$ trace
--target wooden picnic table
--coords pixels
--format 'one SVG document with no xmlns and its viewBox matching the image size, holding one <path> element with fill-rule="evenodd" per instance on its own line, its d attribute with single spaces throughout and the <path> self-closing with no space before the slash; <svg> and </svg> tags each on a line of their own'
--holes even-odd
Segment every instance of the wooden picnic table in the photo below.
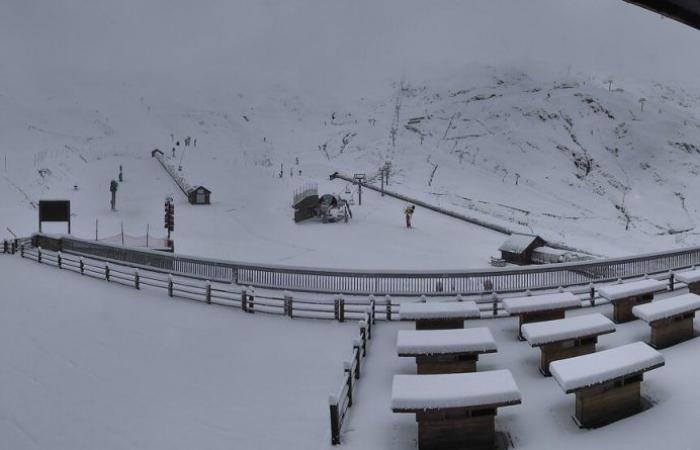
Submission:
<svg viewBox="0 0 700 450">
<path fill-rule="evenodd" d="M 522 325 L 529 323 L 561 319 L 565 318 L 565 311 L 568 309 L 581 307 L 581 303 L 573 293 L 569 292 L 559 292 L 555 293 L 521 297 L 506 298 L 502 300 L 504 309 L 511 315 L 517 315 L 519 319 L 518 336 L 519 340 L 524 340 L 522 333 Z"/>
<path fill-rule="evenodd" d="M 401 320 L 411 321 L 415 321 L 416 330 L 443 329 L 451 329 L 464 328 L 464 321 L 468 319 L 480 317 L 480 312 L 478 307 L 474 301 L 466 301 L 464 302 L 431 302 L 427 303 L 415 302 L 407 302 L 401 303 L 399 312 Z"/>
<path fill-rule="evenodd" d="M 688 293 L 642 305 L 635 306 L 632 311 L 635 316 L 649 324 L 651 328 L 650 344 L 656 348 L 664 348 L 685 341 L 694 337 L 694 319 L 696 311 L 700 309 L 700 295 Z"/>
<path fill-rule="evenodd" d="M 642 409 L 640 388 L 644 372 L 663 366 L 665 358 L 658 352 L 642 341 L 599 352 L 553 362 L 549 366 L 552 374 L 565 393 L 575 393 L 576 397 L 574 419 L 581 428 L 596 428 L 637 413 Z"/>
<path fill-rule="evenodd" d="M 599 294 L 610 301 L 613 305 L 613 321 L 619 324 L 637 319 L 632 313 L 632 308 L 639 304 L 647 303 L 652 301 L 656 292 L 665 291 L 667 287 L 667 284 L 654 279 L 645 279 L 643 280 L 604 286 L 597 288 Z"/>
<path fill-rule="evenodd" d="M 532 347 L 539 347 L 541 355 L 539 371 L 546 376 L 551 376 L 549 368 L 551 362 L 596 352 L 596 347 L 598 336 L 615 332 L 615 324 L 601 314 L 597 313 L 550 321 L 533 323 L 523 325 L 522 330 L 524 337 Z"/>
<path fill-rule="evenodd" d="M 393 380 L 391 405 L 394 413 L 414 413 L 418 424 L 418 450 L 457 449 L 493 450 L 496 441 L 495 418 L 498 407 L 521 404 L 521 394 L 509 370 L 492 371 L 458 374 L 426 375 L 395 375 Z"/>
<path fill-rule="evenodd" d="M 399 330 L 397 337 L 397 352 L 400 357 L 415 357 L 416 361 L 418 374 L 438 374 L 475 372 L 479 354 L 494 353 L 497 349 L 493 336 L 487 327 L 476 328 L 444 330 Z"/>
</svg>

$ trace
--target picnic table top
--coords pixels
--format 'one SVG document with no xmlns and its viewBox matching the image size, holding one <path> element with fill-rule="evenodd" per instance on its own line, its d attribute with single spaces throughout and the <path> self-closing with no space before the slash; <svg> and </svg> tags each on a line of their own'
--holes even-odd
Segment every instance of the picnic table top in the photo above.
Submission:
<svg viewBox="0 0 700 450">
<path fill-rule="evenodd" d="M 694 283 L 700 281 L 700 269 L 691 270 L 680 272 L 674 274 L 675 279 L 684 283 Z"/>
<path fill-rule="evenodd" d="M 584 388 L 603 383 L 656 368 L 664 365 L 664 356 L 643 342 L 636 342 L 607 350 L 576 357 L 555 361 L 550 364 L 550 372 L 565 392 L 570 393 Z"/>
<path fill-rule="evenodd" d="M 612 301 L 637 295 L 656 292 L 666 290 L 668 284 L 654 279 L 644 279 L 627 283 L 608 285 L 597 288 L 600 295 L 607 299 Z"/>
<path fill-rule="evenodd" d="M 652 322 L 683 314 L 688 312 L 700 310 L 700 295 L 689 293 L 659 300 L 647 304 L 634 306 L 632 312 L 635 316 L 646 322 Z"/>
<path fill-rule="evenodd" d="M 476 318 L 480 316 L 480 312 L 478 307 L 474 301 L 465 301 L 463 302 L 435 302 L 423 303 L 417 302 L 401 303 L 399 311 L 400 319 L 405 320 L 438 319 L 465 318 Z"/>
<path fill-rule="evenodd" d="M 430 375 L 395 375 L 393 381 L 391 407 L 396 412 L 410 412 L 456 408 L 496 407 L 517 404 L 521 403 L 521 394 L 509 370 L 495 370 L 483 372 Z"/>
<path fill-rule="evenodd" d="M 488 327 L 445 330 L 399 330 L 397 337 L 397 348 L 398 354 L 408 356 L 434 354 L 469 353 L 491 353 L 497 351 L 496 343 Z"/>
<path fill-rule="evenodd" d="M 580 307 L 581 304 L 577 297 L 571 292 L 558 292 L 556 293 L 530 296 L 506 298 L 502 300 L 504 308 L 509 314 L 517 314 L 556 309 Z"/>
<path fill-rule="evenodd" d="M 532 346 L 536 346 L 579 338 L 611 333 L 615 331 L 615 326 L 613 322 L 601 314 L 595 313 L 562 319 L 540 322 L 525 324 L 521 327 L 523 336 Z"/>
</svg>

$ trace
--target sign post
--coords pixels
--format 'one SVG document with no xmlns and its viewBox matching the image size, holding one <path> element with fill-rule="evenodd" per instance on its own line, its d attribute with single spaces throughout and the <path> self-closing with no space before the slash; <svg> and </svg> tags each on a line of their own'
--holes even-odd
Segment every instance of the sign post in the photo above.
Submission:
<svg viewBox="0 0 700 450">
<path fill-rule="evenodd" d="M 68 222 L 68 234 L 71 234 L 70 202 L 69 200 L 39 200 L 39 232 L 42 232 L 42 222 Z"/>
</svg>

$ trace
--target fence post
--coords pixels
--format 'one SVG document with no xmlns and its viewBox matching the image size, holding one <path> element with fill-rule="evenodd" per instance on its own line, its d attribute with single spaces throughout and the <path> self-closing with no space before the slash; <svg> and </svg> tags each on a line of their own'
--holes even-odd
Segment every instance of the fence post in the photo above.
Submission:
<svg viewBox="0 0 700 450">
<path fill-rule="evenodd" d="M 37 259 L 38 263 L 41 263 L 42 261 L 42 253 L 40 245 L 38 248 L 37 246 Z"/>
<path fill-rule="evenodd" d="M 205 287 L 206 297 L 206 302 L 207 304 L 211 304 L 211 282 L 207 280 L 206 283 Z"/>
<path fill-rule="evenodd" d="M 83 275 L 84 273 L 85 268 L 83 258 L 81 257 L 79 261 L 80 274 Z"/>
<path fill-rule="evenodd" d="M 173 278 L 172 274 L 169 274 L 168 277 L 168 293 L 169 297 L 173 297 L 174 295 L 174 285 Z"/>
<path fill-rule="evenodd" d="M 62 256 L 60 251 L 58 251 L 57 254 L 57 266 L 60 270 L 62 267 Z"/>
<path fill-rule="evenodd" d="M 338 309 L 339 307 L 338 318 L 339 322 L 344 322 L 345 316 L 345 307 L 344 298 L 341 294 L 338 298 Z"/>
<path fill-rule="evenodd" d="M 376 304 L 376 300 L 374 295 L 370 295 L 369 300 L 370 298 L 371 316 L 371 325 L 375 324 Z"/>
<path fill-rule="evenodd" d="M 361 351 L 361 345 L 359 340 L 356 338 L 353 342 L 353 354 L 355 361 L 356 364 L 354 376 L 356 380 L 360 378 Z"/>
<path fill-rule="evenodd" d="M 352 384 L 353 375 L 351 372 L 352 366 L 351 362 L 345 360 L 344 365 L 344 371 L 346 375 L 347 379 L 348 392 L 347 397 L 348 395 L 348 407 L 351 407 L 353 403 L 352 387 L 353 383 Z"/>
<path fill-rule="evenodd" d="M 367 325 L 365 321 L 364 320 L 359 323 L 360 329 L 360 333 L 362 348 L 362 353 L 363 357 L 365 357 L 367 352 Z"/>
<path fill-rule="evenodd" d="M 498 296 L 497 294 L 494 290 L 492 293 L 492 313 L 494 318 L 497 317 L 498 313 Z"/>
<path fill-rule="evenodd" d="M 135 289 L 140 290 L 140 276 L 138 270 L 135 270 L 134 275 L 134 285 Z"/>
<path fill-rule="evenodd" d="M 252 313 L 256 312 L 255 311 L 254 309 L 255 305 L 255 291 L 253 287 L 249 286 L 247 290 L 248 302 L 247 308 L 247 312 Z"/>
<path fill-rule="evenodd" d="M 291 318 L 293 318 L 293 298 L 290 292 L 286 291 L 285 290 L 284 295 L 285 315 L 286 315 Z"/>
<path fill-rule="evenodd" d="M 372 321 L 372 317 L 371 313 L 367 312 L 369 313 L 365 313 L 365 321 L 367 329 L 367 339 L 371 340 L 372 338 L 372 327 L 373 329 Z"/>
<path fill-rule="evenodd" d="M 339 402 L 338 398 L 334 395 L 331 394 L 329 397 L 330 416 L 331 426 L 331 437 L 332 445 L 340 445 L 340 432 L 339 405 L 338 407 Z"/>
<path fill-rule="evenodd" d="M 21 258 L 24 258 L 24 244 L 23 242 L 20 246 L 20 254 Z"/>
<path fill-rule="evenodd" d="M 385 299 L 386 317 L 387 321 L 391 321 L 392 319 L 392 309 L 391 296 L 386 294 Z"/>
<path fill-rule="evenodd" d="M 591 306 L 595 306 L 595 287 L 593 283 L 590 283 L 589 288 L 590 304 Z"/>
<path fill-rule="evenodd" d="M 674 291 L 675 289 L 675 276 L 673 271 L 671 270 L 669 270 L 669 286 L 671 291 Z"/>
<path fill-rule="evenodd" d="M 11 243 L 11 253 L 14 255 L 16 253 L 17 247 L 17 240 L 13 240 Z"/>
<path fill-rule="evenodd" d="M 3 253 L 7 254 L 8 252 L 8 242 L 9 241 L 5 240 L 3 242 Z"/>
<path fill-rule="evenodd" d="M 108 264 L 105 264 L 105 277 L 106 281 L 110 282 L 110 269 Z"/>
</svg>

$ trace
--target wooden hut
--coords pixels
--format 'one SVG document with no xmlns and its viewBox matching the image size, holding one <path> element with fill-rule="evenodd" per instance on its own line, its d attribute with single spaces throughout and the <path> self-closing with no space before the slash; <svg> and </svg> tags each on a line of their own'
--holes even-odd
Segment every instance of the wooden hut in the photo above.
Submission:
<svg viewBox="0 0 700 450">
<path fill-rule="evenodd" d="M 202 186 L 198 186 L 188 191 L 188 197 L 189 203 L 196 205 L 210 204 L 210 197 L 211 191 L 206 188 Z"/>
<path fill-rule="evenodd" d="M 509 263 L 520 265 L 525 265 L 532 264 L 532 256 L 534 249 L 545 245 L 545 241 L 540 237 L 536 235 L 518 234 L 512 234 L 499 248 L 502 259 Z"/>
</svg>

